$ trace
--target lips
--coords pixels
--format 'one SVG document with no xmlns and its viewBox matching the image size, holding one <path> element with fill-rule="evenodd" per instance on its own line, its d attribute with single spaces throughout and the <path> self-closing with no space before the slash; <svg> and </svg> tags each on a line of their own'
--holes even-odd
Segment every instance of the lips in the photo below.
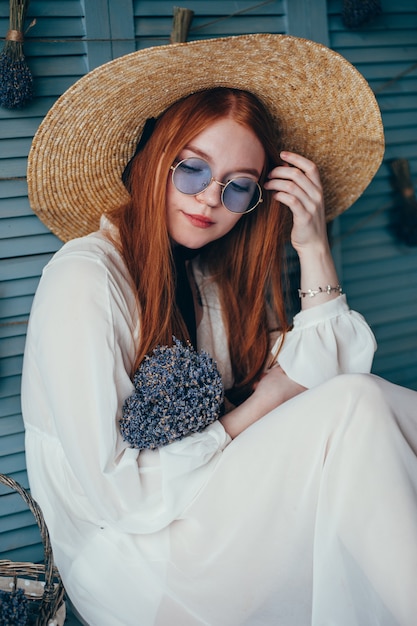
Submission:
<svg viewBox="0 0 417 626">
<path fill-rule="evenodd" d="M 213 225 L 215 222 L 206 217 L 201 215 L 190 214 L 183 212 L 185 213 L 183 213 L 190 223 L 194 226 L 200 228 L 207 228 Z"/>
</svg>

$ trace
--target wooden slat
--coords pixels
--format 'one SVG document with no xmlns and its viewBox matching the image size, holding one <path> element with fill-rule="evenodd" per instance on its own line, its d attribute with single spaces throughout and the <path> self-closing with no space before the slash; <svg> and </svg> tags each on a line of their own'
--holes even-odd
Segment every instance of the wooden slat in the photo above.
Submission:
<svg viewBox="0 0 417 626">
<path fill-rule="evenodd" d="M 411 13 L 415 13 L 415 5 L 414 0 L 397 0 L 393 3 L 392 0 L 381 0 L 382 15 L 377 18 L 378 21 L 384 18 L 383 16 L 391 17 L 392 14 Z M 342 4 L 341 0 L 328 0 L 328 14 L 332 15 L 336 14 L 340 16 L 341 12 Z M 368 29 L 363 29 L 367 32 Z M 372 28 L 373 24 L 369 27 Z"/>
<path fill-rule="evenodd" d="M 26 179 L 9 181 L 2 180 L 0 186 L 0 199 L 4 198 L 8 198 L 21 197 L 27 195 L 27 190 Z"/>
<path fill-rule="evenodd" d="M 0 459 L 0 473 L 7 473 L 11 475 L 22 484 L 27 481 L 26 476 L 26 463 L 24 451 L 19 453 L 8 455 L 3 455 Z M 22 480 L 23 475 L 25 477 L 25 481 Z M 0 509 L 1 512 L 1 506 Z"/>
<path fill-rule="evenodd" d="M 17 280 L 12 280 L 0 282 L 0 297 L 5 301 L 4 304 L 7 304 L 7 299 L 12 301 L 28 294 L 33 294 L 38 284 L 38 277 L 24 277 Z"/>
<path fill-rule="evenodd" d="M 4 327 L 8 328 L 11 326 L 23 326 L 23 323 L 27 318 L 30 312 L 34 290 L 33 293 L 23 297 L 8 297 L 10 298 L 0 300 L 2 308 L 2 317 L 4 326 L 1 326 L 0 336 L 7 336 L 11 334 L 11 332 L 5 333 Z M 1 351 L 2 357 L 6 355 Z M 33 282 L 37 284 L 38 280 Z"/>
<path fill-rule="evenodd" d="M 86 73 L 87 69 L 85 56 L 78 54 L 65 54 L 65 45 L 60 55 L 57 57 L 51 49 L 46 62 L 45 58 L 38 55 L 30 58 L 30 67 L 35 79 L 35 92 L 36 90 L 36 77 L 41 76 L 71 76 L 74 82 L 79 78 Z M 48 104 L 48 108 L 53 105 L 53 101 Z M 23 111 L 27 111 L 26 107 Z M 45 47 L 45 52 L 48 50 Z"/>
<path fill-rule="evenodd" d="M 20 391 L 21 381 L 21 376 L 15 376 L 11 377 L 4 377 L 2 381 L 4 383 L 0 387 L 0 398 L 4 398 L 13 395 L 19 395 Z"/>
<path fill-rule="evenodd" d="M 81 38 L 85 35 L 81 32 L 78 39 L 70 39 L 69 36 L 62 35 L 58 37 L 42 38 L 40 36 L 35 39 L 27 39 L 25 45 L 25 54 L 30 58 L 30 62 L 29 66 L 33 73 L 37 76 L 41 68 L 41 62 L 52 55 L 61 57 L 82 56 L 86 54 L 86 42 Z M 34 58 L 38 59 L 35 65 Z"/>
<path fill-rule="evenodd" d="M 25 107 L 22 109 L 16 109 L 12 110 L 6 109 L 0 107 L 0 120 L 9 120 L 10 126 L 17 126 L 20 124 L 20 120 L 30 117 L 35 118 L 39 117 L 42 119 L 56 100 L 56 98 L 36 98 Z"/>
<path fill-rule="evenodd" d="M 415 62 L 408 60 L 403 60 L 382 64 L 368 63 L 365 54 L 364 57 L 358 66 L 362 74 L 366 77 L 368 81 L 381 80 L 381 85 L 404 72 L 405 71 L 411 69 Z M 409 76 L 417 76 L 417 69 L 415 69 L 409 74 L 406 75 Z M 379 88 L 379 84 L 375 85 Z"/>
<path fill-rule="evenodd" d="M 15 356 L 19 356 L 23 354 L 24 342 L 24 336 L 15 336 L 0 340 L 1 350 L 2 359 L 8 357 Z M 0 416 L 2 415 L 0 411 Z"/>
<path fill-rule="evenodd" d="M 2 220 L 2 229 L 0 233 L 0 239 L 6 239 L 27 237 L 28 235 L 32 235 L 48 233 L 49 235 L 49 231 L 45 225 L 34 215 L 29 215 L 29 216 L 10 218 Z"/>
<path fill-rule="evenodd" d="M 49 16 L 33 16 L 36 17 L 36 23 L 27 33 L 25 40 L 25 45 L 29 45 L 32 40 L 44 38 L 52 40 L 55 39 L 74 37 L 80 37 L 85 36 L 85 30 L 81 16 L 76 16 L 72 17 L 66 16 L 52 18 Z"/>
<path fill-rule="evenodd" d="M 22 418 L 20 412 L 20 399 L 19 395 L 16 395 L 5 398 L 0 398 L 0 437 L 4 435 L 10 435 L 23 432 L 24 428 Z"/>
<path fill-rule="evenodd" d="M 189 31 L 189 40 L 236 35 L 248 34 L 248 16 L 241 16 L 233 18 L 233 20 L 221 20 L 211 23 L 203 17 L 193 16 L 192 26 Z M 172 25 L 172 16 L 165 18 L 150 18 L 145 24 L 143 20 L 137 20 L 137 24 L 135 32 L 136 37 L 146 40 L 152 40 L 156 38 L 169 42 L 169 36 Z M 249 32 L 262 33 L 281 33 L 285 32 L 285 17 L 265 17 L 257 16 L 251 18 L 251 24 Z"/>
<path fill-rule="evenodd" d="M 286 11 L 285 0 L 277 0 L 274 2 L 262 3 L 261 0 L 257 1 L 251 0 L 241 0 L 232 2 L 223 0 L 207 0 L 204 2 L 200 0 L 187 0 L 186 7 L 198 14 L 208 16 L 222 16 L 242 11 L 246 11 L 250 14 L 256 13 L 258 15 L 285 15 Z M 172 15 L 173 11 L 173 2 L 169 0 L 134 0 L 134 15 L 141 18 L 148 18 L 156 15 L 163 16 Z"/>
<path fill-rule="evenodd" d="M 0 546 L 4 552 L 12 553 L 15 556 L 23 541 L 28 545 L 38 545 L 40 540 L 39 529 L 33 522 L 31 526 L 24 525 L 21 527 L 16 527 L 11 531 L 0 534 Z M 25 512 L 23 518 L 25 521 L 29 519 Z M 15 558 L 12 560 L 16 560 L 16 556 Z"/>
<path fill-rule="evenodd" d="M 383 14 L 379 16 L 377 20 L 369 24 L 369 31 L 373 32 L 376 31 L 381 31 L 387 33 L 388 31 L 406 27 L 410 29 L 417 27 L 417 19 L 416 15 L 410 12 L 404 13 L 389 13 L 385 10 Z M 346 30 L 340 15 L 329 15 L 329 24 L 330 28 L 333 32 Z"/>
<path fill-rule="evenodd" d="M 43 0 L 31 0 L 29 6 L 28 13 L 28 17 L 35 17 L 39 19 L 43 17 L 47 18 L 56 17 L 76 17 L 80 18 L 83 17 L 84 11 L 83 13 L 82 5 L 79 0 L 59 0 L 58 2 L 54 2 Z"/>
<path fill-rule="evenodd" d="M 12 315 L 8 317 L 5 316 L 0 324 L 0 339 L 2 339 L 26 334 L 29 315 L 30 309 L 17 315 Z M 7 385 L 11 384 L 12 377 L 2 376 L 2 384 Z M 2 388 L 0 385 L 0 398 Z"/>
<path fill-rule="evenodd" d="M 0 456 L 4 456 L 16 453 L 24 452 L 24 433 L 22 432 L 16 434 L 0 437 Z"/>
<path fill-rule="evenodd" d="M 39 125 L 42 118 L 30 117 L 20 119 L 18 124 L 14 124 L 10 122 L 10 118 L 6 118 L 0 119 L 0 137 L 2 141 L 9 138 L 29 137 L 33 137 Z M 7 197 L 15 191 L 14 187 L 17 185 L 9 185 L 10 189 L 5 192 L 4 187 L 5 183 L 2 181 L 0 192 L 0 197 Z M 5 155 L 2 149 L 0 158 L 4 158 Z M 25 193 L 27 193 L 27 189 L 25 189 Z"/>
<path fill-rule="evenodd" d="M 345 30 L 333 33 L 332 42 L 336 50 L 346 52 L 351 49 L 352 54 L 357 54 L 365 48 L 369 52 L 371 48 L 377 51 L 386 59 L 386 53 L 387 47 L 398 47 L 397 52 L 400 58 L 412 58 L 409 50 L 402 49 L 405 46 L 411 46 L 411 50 L 416 47 L 416 41 L 415 30 L 409 24 L 404 22 L 404 28 L 393 29 L 391 26 L 388 30 L 370 30 L 366 32 L 366 38 L 358 39 L 358 31 L 349 31 Z"/>
<path fill-rule="evenodd" d="M 389 52 L 389 62 L 406 62 L 411 64 L 415 63 L 417 48 L 414 42 L 414 45 L 408 45 L 405 47 L 400 47 L 392 46 Z M 355 48 L 351 47 L 342 47 L 336 49 L 353 64 L 358 66 L 358 69 L 361 69 L 361 61 L 364 59 L 365 53 L 364 49 L 360 47 Z M 381 46 L 373 48 L 372 47 L 366 48 L 366 60 L 367 64 L 371 62 L 374 63 L 382 63 L 387 62 L 387 49 Z"/>
<path fill-rule="evenodd" d="M 0 258 L 8 258 L 24 256 L 27 254 L 31 255 L 36 254 L 40 254 L 56 252 L 62 244 L 60 240 L 52 234 L 46 231 L 45 234 L 33 235 L 25 237 L 19 237 L 3 240 L 0 250 Z"/>
<path fill-rule="evenodd" d="M 26 196 L 22 196 L 10 198 L 0 199 L 0 219 L 10 218 L 15 217 L 15 218 L 25 216 L 32 216 L 33 212 Z M 0 237 L 1 239 L 1 232 Z M 1 147 L 1 141 L 0 144 Z"/>
<path fill-rule="evenodd" d="M 41 273 L 42 269 L 51 258 L 51 254 L 46 254 L 42 255 L 30 255 L 14 258 L 6 258 L 4 261 L 0 262 L 0 281 L 20 280 L 26 277 L 39 277 Z"/>
<path fill-rule="evenodd" d="M 0 161 L 7 159 L 13 159 L 17 157 L 26 157 L 30 147 L 31 143 L 31 138 L 14 138 L 16 139 L 4 140 L 0 140 Z"/>
<path fill-rule="evenodd" d="M 6 533 L 14 531 L 18 528 L 23 529 L 33 525 L 33 516 L 32 511 L 28 510 L 17 513 L 12 512 L 8 514 L 3 525 L 4 531 L 2 532 Z M 7 511 L 6 505 L 7 506 L 6 498 L 4 495 L 0 500 L 0 504 L 5 512 Z M 6 541 L 9 542 L 11 534 L 6 537 Z"/>
<path fill-rule="evenodd" d="M 7 373 L 7 377 L 18 375 L 20 375 L 22 370 L 23 355 L 17 355 L 19 356 L 5 357 L 1 357 L 1 363 L 2 371 Z M 1 472 L 4 473 L 4 471 Z"/>
<path fill-rule="evenodd" d="M 20 158 L 16 158 L 0 159 L 0 179 L 2 178 L 25 177 L 26 175 L 27 161 L 26 156 Z"/>
<path fill-rule="evenodd" d="M 29 543 L 30 537 L 26 531 L 22 531 L 15 539 L 14 543 L 18 546 L 16 549 L 8 548 L 8 543 L 4 542 L 4 551 L 2 551 L 3 541 L 2 543 L 0 534 L 0 553 L 2 558 L 16 562 L 24 562 L 35 563 L 42 562 L 44 555 L 43 548 L 41 543 L 35 543 L 32 545 Z M 36 532 L 31 530 L 31 534 Z"/>
</svg>

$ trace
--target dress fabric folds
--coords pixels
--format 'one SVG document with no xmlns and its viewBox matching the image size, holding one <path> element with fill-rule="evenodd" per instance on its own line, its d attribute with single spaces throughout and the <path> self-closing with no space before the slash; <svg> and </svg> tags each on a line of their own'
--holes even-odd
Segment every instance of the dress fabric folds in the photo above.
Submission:
<svg viewBox="0 0 417 626">
<path fill-rule="evenodd" d="M 111 225 L 103 218 L 101 231 L 64 245 L 45 269 L 33 304 L 25 352 L 21 403 L 25 422 L 27 465 L 32 492 L 42 508 L 52 541 L 55 560 L 72 603 L 86 624 L 97 626 L 415 626 L 417 610 L 417 394 L 369 374 L 376 341 L 362 316 L 348 308 L 345 295 L 298 314 L 279 354 L 279 362 L 289 376 L 309 389 L 268 414 L 232 441 L 219 423 L 158 450 L 137 451 L 128 447 L 119 434 L 118 424 L 124 399 L 133 391 L 130 375 L 140 328 L 135 300 L 122 258 L 104 233 Z M 203 305 L 203 317 L 197 329 L 197 343 L 215 357 L 226 387 L 233 384 L 224 328 L 215 287 L 195 258 L 192 262 Z M 278 338 L 271 334 L 271 350 Z"/>
</svg>

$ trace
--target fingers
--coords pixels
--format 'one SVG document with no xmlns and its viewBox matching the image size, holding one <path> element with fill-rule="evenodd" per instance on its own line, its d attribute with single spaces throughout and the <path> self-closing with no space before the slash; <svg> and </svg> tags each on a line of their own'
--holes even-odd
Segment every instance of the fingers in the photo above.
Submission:
<svg viewBox="0 0 417 626">
<path fill-rule="evenodd" d="M 293 215 L 293 226 L 291 234 L 291 240 L 294 247 L 299 250 L 307 245 L 326 245 L 327 239 L 323 193 L 318 167 L 310 160 L 300 155 L 289 152 L 282 152 L 281 157 L 284 163 L 274 168 L 269 174 L 268 179 L 264 186 L 266 190 L 270 191 L 274 194 L 274 198 L 289 208 Z"/>
<path fill-rule="evenodd" d="M 304 172 L 307 177 L 313 182 L 320 185 L 320 178 L 319 171 L 315 163 L 303 156 L 292 152 L 283 151 L 281 154 L 281 159 L 285 162 Z"/>
<path fill-rule="evenodd" d="M 294 153 L 282 152 L 281 159 L 289 165 L 278 166 L 269 173 L 268 180 L 263 187 L 269 191 L 275 192 L 275 198 L 287 206 L 301 217 L 303 210 L 311 214 L 316 212 L 317 208 L 321 208 L 323 203 L 322 196 L 322 189 L 319 172 L 317 166 L 311 161 L 300 155 Z"/>
</svg>

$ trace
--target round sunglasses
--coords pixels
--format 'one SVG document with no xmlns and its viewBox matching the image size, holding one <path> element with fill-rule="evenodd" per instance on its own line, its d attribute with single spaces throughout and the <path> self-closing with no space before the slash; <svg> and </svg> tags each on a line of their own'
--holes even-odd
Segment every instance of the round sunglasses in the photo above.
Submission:
<svg viewBox="0 0 417 626">
<path fill-rule="evenodd" d="M 253 210 L 263 201 L 261 186 L 254 180 L 247 177 L 239 177 L 233 178 L 225 183 L 218 181 L 212 176 L 212 172 L 210 166 L 205 160 L 195 157 L 191 157 L 182 160 L 175 165 L 171 166 L 173 183 L 177 190 L 186 195 L 197 195 L 202 192 L 213 182 L 222 187 L 221 196 L 221 202 L 226 209 L 234 213 L 242 214 L 247 213 Z"/>
</svg>

